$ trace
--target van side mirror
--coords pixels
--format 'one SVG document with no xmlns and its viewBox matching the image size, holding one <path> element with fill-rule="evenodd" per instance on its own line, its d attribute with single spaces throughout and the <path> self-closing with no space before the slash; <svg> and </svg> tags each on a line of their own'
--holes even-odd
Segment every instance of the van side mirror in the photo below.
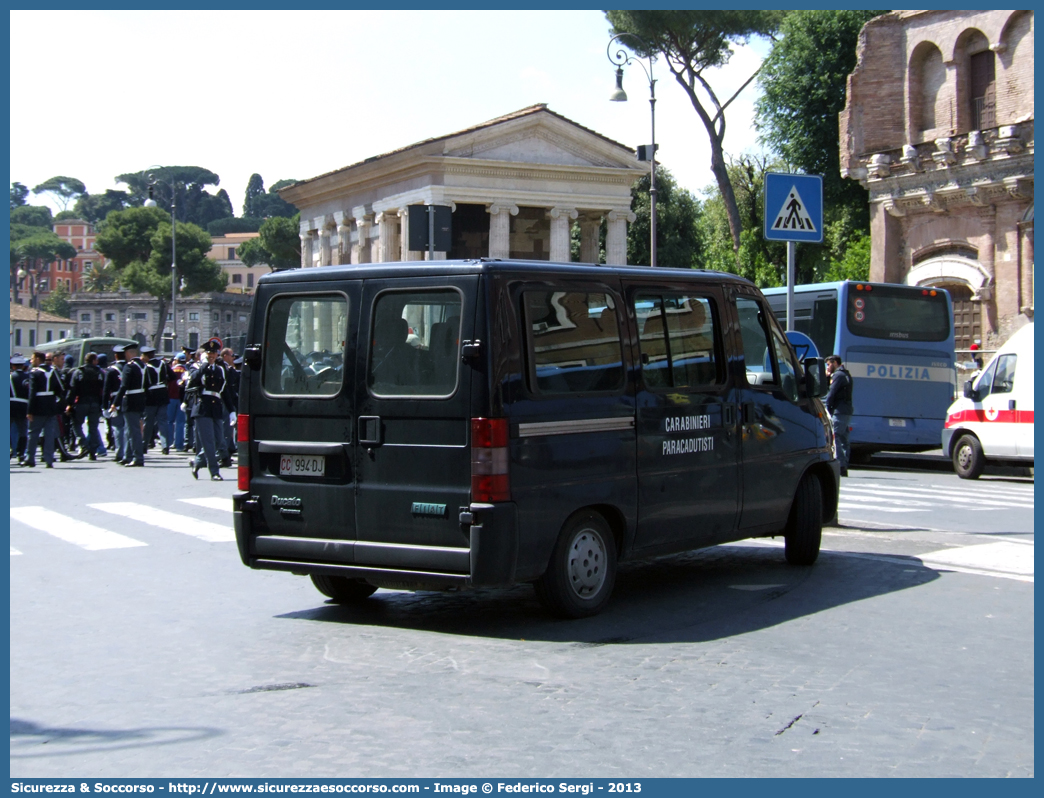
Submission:
<svg viewBox="0 0 1044 798">
<path fill-rule="evenodd" d="M 807 358 L 801 362 L 805 370 L 805 391 L 808 396 L 824 397 L 830 388 L 825 369 L 825 359 L 821 358 Z"/>
<path fill-rule="evenodd" d="M 979 398 L 977 392 L 974 387 L 972 380 L 966 380 L 963 386 L 963 396 L 974 401 L 978 401 Z"/>
<path fill-rule="evenodd" d="M 261 347 L 258 345 L 253 345 L 246 347 L 243 358 L 245 364 L 249 366 L 252 370 L 258 370 L 261 366 Z"/>
</svg>

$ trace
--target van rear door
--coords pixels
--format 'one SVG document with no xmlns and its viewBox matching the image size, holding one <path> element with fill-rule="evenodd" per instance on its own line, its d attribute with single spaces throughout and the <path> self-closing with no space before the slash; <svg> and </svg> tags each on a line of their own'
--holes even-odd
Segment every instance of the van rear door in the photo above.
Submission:
<svg viewBox="0 0 1044 798">
<path fill-rule="evenodd" d="M 366 280 L 361 301 L 366 311 L 356 363 L 357 521 L 356 563 L 428 571 L 468 573 L 470 566 L 469 540 L 459 521 L 460 508 L 470 504 L 471 460 L 469 437 L 471 410 L 472 368 L 461 361 L 461 341 L 477 338 L 475 324 L 479 276 L 462 276 Z"/>
<path fill-rule="evenodd" d="M 332 285 L 328 282 L 262 285 L 256 299 L 253 340 L 263 342 L 261 371 L 249 380 L 251 491 L 258 496 L 259 510 L 254 530 L 259 536 L 257 554 L 272 553 L 271 546 L 286 548 L 285 537 L 352 541 L 355 537 L 354 408 L 355 395 L 354 360 L 362 280 L 349 280 Z M 326 546 L 319 558 L 351 561 L 351 546 Z M 285 539 L 265 541 L 265 535 Z"/>
</svg>

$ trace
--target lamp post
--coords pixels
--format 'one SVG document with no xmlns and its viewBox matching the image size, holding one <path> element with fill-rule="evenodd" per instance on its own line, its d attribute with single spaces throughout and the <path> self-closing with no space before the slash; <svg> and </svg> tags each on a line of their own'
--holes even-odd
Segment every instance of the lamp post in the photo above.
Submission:
<svg viewBox="0 0 1044 798">
<path fill-rule="evenodd" d="M 655 106 L 655 80 L 652 73 L 653 57 L 649 46 L 641 37 L 625 32 L 612 37 L 607 46 L 607 56 L 610 62 L 616 66 L 616 87 L 609 101 L 624 102 L 628 99 L 622 85 L 624 66 L 636 63 L 643 69 L 649 81 L 651 117 L 651 145 L 645 153 L 650 164 L 650 267 L 657 266 L 656 212 L 657 198 L 656 179 Z M 612 45 L 626 35 L 641 43 L 643 49 L 651 53 L 648 57 L 648 69 L 641 60 L 621 48 L 612 54 Z M 641 160 L 646 147 L 639 147 L 639 160 Z"/>
<path fill-rule="evenodd" d="M 172 285 L 171 290 L 171 311 L 172 329 L 171 352 L 175 354 L 177 338 L 177 328 L 176 299 L 178 287 L 178 280 L 176 264 L 176 186 L 173 176 L 169 181 L 171 188 L 172 257 L 171 270 Z M 144 203 L 145 207 L 157 207 L 156 203 L 152 196 L 152 188 L 158 182 L 169 182 L 160 177 L 157 171 L 163 167 L 153 166 L 144 174 L 149 188 L 149 199 Z M 164 320 L 159 320 L 162 325 Z"/>
</svg>

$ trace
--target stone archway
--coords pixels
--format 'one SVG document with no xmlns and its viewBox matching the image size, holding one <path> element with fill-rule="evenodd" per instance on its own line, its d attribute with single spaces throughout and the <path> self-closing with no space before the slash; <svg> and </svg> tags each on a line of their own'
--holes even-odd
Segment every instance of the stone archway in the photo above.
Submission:
<svg viewBox="0 0 1044 798">
<path fill-rule="evenodd" d="M 982 301 L 991 296 L 991 281 L 987 272 L 977 261 L 953 255 L 947 255 L 922 261 L 908 273 L 906 280 L 908 285 L 929 286 L 946 289 L 950 292 L 954 314 L 955 351 L 968 350 L 973 342 L 978 342 L 981 347 L 984 338 L 982 324 Z"/>
</svg>

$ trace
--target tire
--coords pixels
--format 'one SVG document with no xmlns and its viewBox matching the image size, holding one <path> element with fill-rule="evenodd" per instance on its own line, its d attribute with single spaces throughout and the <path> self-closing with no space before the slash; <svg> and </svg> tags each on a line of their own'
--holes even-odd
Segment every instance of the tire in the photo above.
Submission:
<svg viewBox="0 0 1044 798">
<path fill-rule="evenodd" d="M 316 588 L 324 595 L 330 598 L 337 603 L 352 603 L 366 599 L 376 591 L 377 587 L 361 580 L 326 574 L 312 574 L 311 580 Z"/>
<path fill-rule="evenodd" d="M 785 531 L 785 558 L 790 565 L 809 566 L 815 563 L 820 550 L 823 520 L 822 489 L 819 479 L 807 473 L 800 482 L 793 502 Z"/>
<path fill-rule="evenodd" d="M 608 524 L 600 514 L 592 511 L 583 511 L 570 519 L 565 525 L 558 539 L 546 572 L 534 585 L 538 597 L 547 608 L 560 617 L 573 619 L 593 616 L 603 609 L 610 598 L 615 582 L 617 563 L 615 541 Z"/>
<path fill-rule="evenodd" d="M 961 479 L 977 479 L 982 473 L 985 467 L 985 459 L 980 442 L 974 435 L 964 434 L 957 441 L 953 448 L 952 459 L 954 470 Z"/>
</svg>

